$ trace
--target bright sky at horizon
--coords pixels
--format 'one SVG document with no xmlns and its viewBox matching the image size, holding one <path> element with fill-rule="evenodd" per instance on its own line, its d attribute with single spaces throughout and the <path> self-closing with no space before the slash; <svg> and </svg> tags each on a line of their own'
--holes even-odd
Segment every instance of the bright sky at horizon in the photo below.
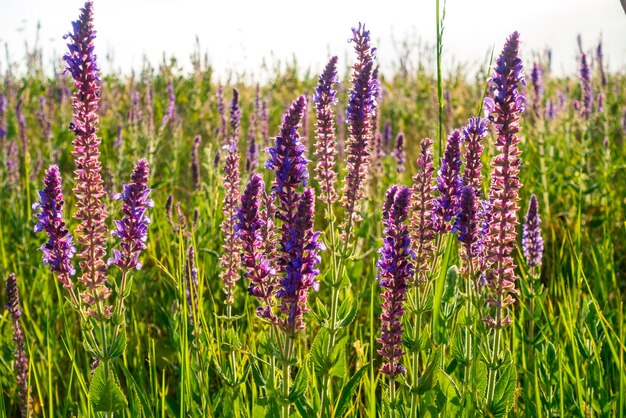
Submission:
<svg viewBox="0 0 626 418">
<path fill-rule="evenodd" d="M 163 55 L 176 57 L 186 70 L 190 68 L 190 57 L 198 35 L 202 54 L 206 52 L 218 76 L 223 79 L 228 72 L 254 74 L 253 79 L 264 79 L 263 62 L 296 58 L 301 68 L 319 72 L 331 54 L 338 55 L 344 66 L 352 62 L 353 56 L 347 40 L 351 36 L 350 28 L 363 21 L 371 31 L 383 73 L 392 69 L 400 54 L 400 41 L 407 41 L 415 52 L 418 44 L 433 44 L 435 39 L 435 0 L 344 1 L 319 0 L 306 4 L 306 9 L 294 6 L 298 2 L 285 0 L 252 1 L 246 0 L 175 0 L 95 0 L 96 49 L 103 72 L 110 72 L 111 68 L 106 57 L 111 55 L 114 69 L 126 72 L 141 69 L 145 56 L 154 67 L 161 62 Z M 448 0 L 445 21 L 444 44 L 444 70 L 453 72 L 456 65 L 468 64 L 473 71 L 483 64 L 493 46 L 498 53 L 508 35 L 516 29 L 521 33 L 522 55 L 528 68 L 534 55 L 548 47 L 552 48 L 553 70 L 558 74 L 576 74 L 577 34 L 581 33 L 585 50 L 592 50 L 602 36 L 606 59 L 611 71 L 624 71 L 626 67 L 626 16 L 618 0 Z M 63 34 L 68 32 L 83 3 L 79 0 L 0 0 L 0 45 L 7 43 L 11 62 L 23 62 L 25 40 L 31 47 L 35 41 L 37 22 L 41 23 L 39 43 L 44 52 L 44 65 L 52 67 L 52 60 L 65 52 Z M 0 53 L 0 71 L 6 69 L 6 57 Z M 421 57 L 424 63 L 432 62 L 432 57 Z"/>
</svg>

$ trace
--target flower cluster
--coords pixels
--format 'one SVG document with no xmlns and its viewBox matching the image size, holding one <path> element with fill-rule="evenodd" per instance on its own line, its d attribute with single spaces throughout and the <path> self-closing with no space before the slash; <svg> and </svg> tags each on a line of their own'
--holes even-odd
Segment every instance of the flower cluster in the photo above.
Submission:
<svg viewBox="0 0 626 418">
<path fill-rule="evenodd" d="M 479 239 L 479 220 L 478 216 L 479 210 L 479 203 L 476 197 L 475 189 L 470 186 L 464 186 L 461 192 L 459 202 L 459 212 L 457 216 L 453 230 L 458 233 L 458 240 L 464 244 L 464 258 L 471 262 L 478 253 L 477 243 Z"/>
<path fill-rule="evenodd" d="M 260 300 L 261 304 L 257 309 L 257 314 L 261 317 L 273 321 L 273 314 L 271 310 L 273 305 L 271 299 L 274 293 L 276 271 L 262 252 L 263 243 L 262 232 L 265 226 L 264 221 L 260 216 L 260 201 L 264 192 L 264 184 L 261 175 L 254 173 L 249 181 L 241 198 L 241 204 L 236 215 L 237 221 L 235 228 L 237 232 L 237 237 L 241 240 L 242 252 L 242 264 L 246 271 L 244 276 L 250 280 L 249 293 Z"/>
<path fill-rule="evenodd" d="M 148 162 L 142 158 L 136 164 L 130 177 L 131 183 L 123 185 L 123 192 L 116 194 L 113 200 L 123 200 L 122 210 L 124 217 L 120 220 L 115 221 L 115 228 L 110 233 L 121 240 L 120 250 L 114 249 L 113 256 L 108 260 L 108 264 L 114 264 L 124 271 L 135 269 L 140 270 L 142 265 L 138 260 L 140 253 L 145 250 L 148 233 L 148 226 L 150 221 L 146 214 L 146 209 L 154 207 L 153 201 L 148 198 L 151 191 L 147 186 L 150 173 Z"/>
<path fill-rule="evenodd" d="M 191 168 L 192 182 L 196 190 L 200 189 L 201 185 L 200 172 L 200 168 L 199 151 L 201 140 L 201 136 L 197 134 L 192 145 L 191 160 Z"/>
<path fill-rule="evenodd" d="M 533 67 L 531 73 L 531 83 L 533 87 L 534 94 L 533 99 L 533 110 L 536 117 L 542 117 L 542 101 L 544 92 L 543 85 L 542 74 L 542 70 L 541 66 L 538 62 L 534 62 Z"/>
<path fill-rule="evenodd" d="M 429 264 L 434 250 L 433 245 L 436 234 L 433 215 L 434 215 L 435 200 L 433 180 L 435 171 L 433 163 L 432 147 L 433 142 L 430 138 L 426 138 L 421 141 L 421 151 L 419 159 L 417 161 L 417 172 L 413 178 L 413 184 L 411 192 L 411 239 L 412 249 L 415 255 L 415 266 L 417 273 L 416 278 L 418 283 L 425 283 L 430 268 Z"/>
<path fill-rule="evenodd" d="M 35 227 L 35 232 L 45 231 L 48 236 L 48 242 L 41 246 L 44 264 L 49 266 L 51 271 L 57 274 L 60 281 L 65 288 L 72 288 L 72 282 L 70 278 L 76 273 L 71 259 L 76 252 L 73 242 L 62 216 L 62 211 L 64 203 L 62 192 L 62 182 L 60 172 L 57 166 L 53 165 L 45 172 L 44 189 L 38 192 L 40 200 L 32 205 L 33 210 L 40 212 L 36 215 L 38 221 Z"/>
<path fill-rule="evenodd" d="M 379 372 L 393 377 L 406 371 L 400 360 L 404 353 L 402 346 L 402 338 L 403 328 L 401 320 L 404 312 L 403 305 L 408 282 L 414 273 L 413 254 L 410 248 L 410 241 L 408 229 L 406 222 L 408 215 L 410 191 L 407 187 L 392 186 L 387 192 L 383 209 L 384 239 L 383 247 L 379 250 L 380 256 L 377 262 L 377 266 L 379 270 L 378 278 L 380 286 L 384 289 L 382 293 L 381 336 L 378 340 L 382 347 L 377 351 L 385 360 Z"/>
<path fill-rule="evenodd" d="M 517 293 L 514 282 L 517 278 L 514 270 L 515 266 L 512 254 L 515 248 L 518 204 L 518 192 L 521 186 L 518 175 L 521 162 L 518 135 L 520 114 L 524 111 L 525 97 L 518 92 L 519 83 L 524 83 L 522 60 L 518 57 L 519 43 L 519 34 L 515 31 L 508 39 L 496 63 L 493 75 L 490 80 L 493 97 L 485 98 L 485 107 L 490 113 L 490 119 L 496 127 L 498 136 L 495 145 L 499 153 L 494 157 L 489 198 L 491 209 L 486 241 L 486 265 L 488 269 L 486 278 L 490 293 L 486 301 L 496 310 L 495 318 L 489 314 L 485 320 L 489 326 L 499 328 L 511 323 L 508 315 L 504 316 L 507 307 L 515 301 L 510 294 Z"/>
<path fill-rule="evenodd" d="M 437 182 L 437 187 L 439 194 L 436 200 L 435 209 L 435 227 L 438 232 L 445 233 L 451 230 L 451 222 L 455 218 L 458 208 L 458 202 L 461 186 L 460 170 L 462 165 L 460 143 L 461 145 L 461 135 L 459 131 L 455 129 L 448 137 L 447 143 L 444 156 L 441 160 L 441 165 L 438 173 Z"/>
<path fill-rule="evenodd" d="M 594 94 L 591 79 L 591 70 L 587 62 L 586 54 L 582 53 L 581 55 L 580 74 L 580 79 L 582 95 L 581 102 L 582 100 L 582 106 L 580 106 L 580 114 L 584 119 L 588 119 L 591 115 L 593 111 Z"/>
<path fill-rule="evenodd" d="M 313 100 L 316 105 L 317 128 L 316 135 L 316 152 L 318 160 L 316 168 L 316 178 L 320 184 L 321 192 L 321 200 L 328 204 L 330 204 L 336 200 L 337 196 L 334 186 L 336 180 L 335 165 L 335 159 L 336 151 L 334 117 L 333 107 L 337 102 L 337 93 L 335 89 L 337 82 L 337 56 L 331 57 L 319 79 Z"/>
<path fill-rule="evenodd" d="M 396 161 L 396 170 L 399 174 L 405 170 L 406 156 L 404 141 L 404 133 L 398 133 L 396 140 L 396 144 L 394 149 L 392 153 L 393 156 Z"/>
<path fill-rule="evenodd" d="M 483 147 L 482 142 L 487 133 L 487 120 L 482 118 L 470 118 L 468 125 L 462 129 L 463 137 L 466 147 L 465 159 L 466 163 L 462 181 L 463 186 L 469 186 L 473 187 L 477 198 L 482 195 L 482 161 Z"/>
<path fill-rule="evenodd" d="M 93 2 L 87 1 L 77 21 L 73 22 L 73 32 L 66 35 L 72 41 L 68 45 L 69 52 L 64 56 L 67 66 L 66 71 L 70 72 L 74 80 L 74 85 L 77 90 L 73 95 L 74 119 L 70 127 L 75 134 L 73 154 L 75 158 L 75 181 L 76 211 L 74 216 L 80 223 L 76 230 L 76 240 L 80 247 L 78 254 L 83 275 L 78 279 L 87 289 L 82 294 L 83 300 L 88 307 L 87 312 L 96 318 L 103 319 L 111 315 L 110 307 L 94 309 L 95 305 L 106 301 L 111 292 L 106 286 L 107 278 L 106 272 L 107 267 L 104 261 L 107 236 L 107 230 L 105 225 L 106 215 L 102 201 L 105 192 L 102 179 L 99 146 L 102 140 L 97 135 L 99 118 L 97 113 L 100 99 L 100 81 L 93 43 L 95 36 L 93 25 Z"/>
<path fill-rule="evenodd" d="M 350 136 L 347 145 L 346 175 L 344 181 L 344 194 L 342 198 L 342 204 L 346 211 L 346 215 L 342 227 L 346 241 L 353 225 L 361 219 L 359 213 L 360 201 L 364 196 L 364 185 L 368 171 L 369 145 L 371 138 L 371 126 L 376 106 L 375 96 L 378 87 L 378 83 L 373 76 L 376 49 L 370 46 L 370 34 L 360 23 L 358 28 L 352 28 L 353 36 L 350 41 L 354 42 L 357 60 L 353 67 L 352 86 L 348 107 L 346 111 L 346 121 L 348 125 Z"/>
<path fill-rule="evenodd" d="M 522 244 L 523 253 L 529 267 L 540 267 L 542 263 L 542 259 L 544 247 L 543 239 L 541 235 L 541 220 L 539 215 L 537 197 L 533 194 L 530 199 L 528 210 L 523 227 Z"/>
</svg>

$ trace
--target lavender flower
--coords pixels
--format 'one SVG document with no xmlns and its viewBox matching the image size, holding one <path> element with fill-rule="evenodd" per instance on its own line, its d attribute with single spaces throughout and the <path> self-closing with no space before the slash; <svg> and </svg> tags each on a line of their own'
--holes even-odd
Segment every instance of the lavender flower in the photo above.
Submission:
<svg viewBox="0 0 626 418">
<path fill-rule="evenodd" d="M 461 136 L 460 131 L 456 130 L 449 134 L 444 156 L 441 160 L 441 165 L 438 173 L 437 182 L 437 187 L 439 192 L 439 196 L 436 200 L 435 209 L 434 213 L 436 218 L 435 223 L 436 230 L 442 233 L 450 232 L 451 226 L 450 222 L 455 218 L 458 208 L 458 202 L 461 186 L 462 185 L 460 175 L 461 161 L 460 148 Z"/>
<path fill-rule="evenodd" d="M 586 54 L 582 53 L 581 56 L 580 75 L 581 89 L 582 93 L 581 98 L 582 105 L 580 109 L 580 114 L 582 118 L 587 119 L 591 116 L 593 110 L 593 106 L 594 94 L 592 85 L 591 80 L 591 71 L 588 65 L 587 61 Z"/>
<path fill-rule="evenodd" d="M 24 98 L 20 97 L 17 103 L 16 108 L 16 117 L 18 124 L 19 129 L 20 141 L 21 142 L 23 155 L 28 155 L 28 148 L 27 127 L 26 120 L 22 108 L 23 103 L 23 99 Z"/>
<path fill-rule="evenodd" d="M 412 250 L 416 257 L 415 261 L 415 265 L 417 273 L 414 285 L 427 283 L 427 275 L 430 269 L 430 261 L 433 255 L 434 250 L 433 245 L 436 233 L 435 231 L 434 216 L 435 197 L 434 194 L 435 188 L 433 184 L 434 170 L 432 150 L 433 140 L 426 138 L 421 141 L 421 153 L 417 163 L 417 172 L 413 178 L 413 184 L 411 192 L 411 238 Z"/>
<path fill-rule="evenodd" d="M 108 260 L 108 264 L 114 264 L 124 271 L 135 269 L 140 270 L 142 265 L 138 260 L 140 254 L 146 247 L 149 219 L 146 215 L 146 209 L 154 207 L 154 203 L 148 196 L 151 190 L 147 186 L 150 172 L 147 160 L 139 159 L 134 168 L 130 178 L 132 182 L 123 185 L 123 192 L 115 195 L 113 200 L 123 200 L 122 212 L 125 214 L 123 219 L 115 221 L 116 228 L 110 233 L 122 240 L 120 245 L 121 251 L 114 249 L 113 256 Z"/>
<path fill-rule="evenodd" d="M 260 237 L 263 244 L 262 251 L 263 256 L 268 262 L 272 268 L 276 269 L 277 261 L 277 254 L 278 240 L 274 221 L 276 210 L 275 202 L 272 194 L 269 194 L 262 190 L 261 201 L 261 208 L 259 217 L 261 222 Z"/>
<path fill-rule="evenodd" d="M 173 120 L 176 116 L 176 99 L 174 87 L 172 81 L 170 80 L 167 87 L 168 99 L 168 105 L 164 115 L 163 116 L 159 130 L 164 129 L 169 122 Z"/>
<path fill-rule="evenodd" d="M 248 139 L 249 143 L 248 148 L 246 152 L 246 171 L 250 173 L 256 171 L 258 164 L 258 148 L 256 142 L 257 131 L 256 124 L 257 124 L 255 114 L 252 112 L 250 120 L 250 126 L 248 134 Z"/>
<path fill-rule="evenodd" d="M 8 102 L 6 97 L 0 94 L 0 144 L 2 151 L 4 148 L 7 135 L 6 114 L 7 106 Z"/>
<path fill-rule="evenodd" d="M 347 162 L 346 169 L 347 173 L 344 180 L 344 194 L 341 201 L 346 213 L 342 228 L 345 242 L 349 241 L 349 237 L 353 225 L 361 219 L 359 214 L 360 206 L 360 201 L 364 196 L 364 185 L 368 169 L 369 151 L 368 147 L 371 140 L 371 126 L 376 109 L 375 95 L 377 87 L 377 83 L 372 75 L 376 50 L 370 46 L 370 35 L 360 23 L 358 28 L 352 28 L 353 36 L 350 41 L 354 42 L 357 55 L 357 62 L 353 65 L 352 88 L 346 115 L 346 121 L 349 128 L 350 136 L 347 146 Z"/>
<path fill-rule="evenodd" d="M 479 208 L 479 203 L 476 198 L 475 189 L 470 186 L 464 186 L 461 192 L 459 204 L 459 210 L 453 230 L 454 232 L 458 232 L 458 239 L 463 245 L 464 251 L 463 258 L 471 264 L 475 256 L 477 256 L 479 248 L 476 245 L 479 239 L 479 220 L 478 216 Z"/>
<path fill-rule="evenodd" d="M 191 159 L 191 172 L 193 185 L 196 190 L 200 189 L 201 185 L 200 174 L 199 148 L 200 147 L 201 137 L 200 135 L 196 135 L 192 146 Z"/>
<path fill-rule="evenodd" d="M 537 117 L 541 117 L 542 113 L 542 102 L 544 90 L 543 88 L 542 71 L 541 65 L 537 62 L 533 63 L 533 68 L 531 72 L 531 82 L 533 86 L 534 91 L 533 104 L 533 108 L 534 112 Z"/>
<path fill-rule="evenodd" d="M 543 251 L 544 250 L 543 239 L 541 235 L 541 220 L 538 211 L 538 204 L 536 196 L 533 194 L 530 199 L 528 210 L 523 227 L 522 243 L 523 253 L 529 267 L 541 267 Z"/>
<path fill-rule="evenodd" d="M 383 147 L 384 149 L 388 149 L 390 146 L 392 138 L 392 128 L 391 123 L 388 119 L 385 123 L 383 131 L 382 141 Z"/>
<path fill-rule="evenodd" d="M 242 263 L 246 271 L 244 276 L 250 280 L 249 293 L 260 300 L 261 305 L 257 309 L 257 316 L 273 321 L 274 317 L 272 311 L 272 299 L 274 292 L 276 271 L 265 257 L 262 250 L 263 243 L 262 238 L 263 223 L 264 219 L 260 215 L 259 204 L 264 192 L 264 184 L 261 176 L 255 173 L 248 183 L 241 199 L 241 205 L 237 213 L 237 223 L 235 227 L 238 237 L 241 241 L 242 251 Z"/>
<path fill-rule="evenodd" d="M 41 128 L 41 135 L 46 141 L 50 141 L 52 137 L 51 126 L 52 126 L 51 122 L 48 117 L 46 107 L 46 96 L 39 96 L 39 110 L 35 112 L 38 121 Z"/>
<path fill-rule="evenodd" d="M 237 145 L 238 145 L 240 136 L 241 114 L 241 110 L 239 106 L 239 94 L 237 89 L 233 89 L 233 96 L 230 105 L 230 133 L 229 140 Z"/>
<path fill-rule="evenodd" d="M 338 83 L 336 65 L 337 67 L 337 56 L 331 57 L 319 79 L 315 94 L 313 99 L 316 105 L 317 131 L 316 132 L 316 153 L 318 160 L 316 168 L 316 178 L 320 184 L 321 192 L 321 196 L 320 200 L 328 204 L 332 204 L 338 197 L 334 187 L 337 175 L 335 171 L 335 161 L 336 149 L 334 119 L 334 113 L 332 108 L 337 102 L 337 93 L 334 86 Z"/>
<path fill-rule="evenodd" d="M 6 161 L 7 177 L 8 183 L 16 189 L 20 181 L 19 159 L 17 142 L 13 140 L 8 143 L 6 151 Z"/>
<path fill-rule="evenodd" d="M 313 231 L 314 191 L 310 188 L 305 188 L 299 200 L 293 221 L 290 225 L 288 235 L 284 236 L 280 245 L 282 253 L 279 262 L 284 271 L 276 296 L 280 302 L 279 306 L 282 314 L 286 317 L 281 319 L 280 325 L 287 334 L 292 335 L 297 331 L 304 329 L 303 314 L 309 311 L 306 306 L 308 294 L 312 287 L 316 292 L 319 288 L 319 282 L 315 280 L 320 271 L 315 267 L 321 260 L 319 253 L 325 249 L 323 243 L 318 241 L 320 233 Z"/>
<path fill-rule="evenodd" d="M 377 341 L 382 345 L 378 352 L 384 359 L 380 372 L 393 377 L 405 373 L 405 369 L 401 362 L 404 351 L 402 347 L 402 338 L 403 328 L 401 320 L 404 310 L 403 305 L 408 282 L 413 274 L 414 268 L 412 260 L 414 256 L 410 248 L 410 241 L 408 229 L 406 222 L 408 215 L 410 192 L 407 187 L 392 186 L 387 193 L 383 214 L 383 223 L 385 227 L 385 235 L 383 247 L 379 250 L 380 256 L 377 262 L 379 284 L 384 289 L 382 293 L 381 336 Z"/>
<path fill-rule="evenodd" d="M 515 31 L 508 39 L 496 64 L 493 75 L 490 80 L 493 97 L 485 98 L 485 107 L 491 114 L 489 118 L 495 125 L 498 135 L 495 146 L 500 153 L 494 157 L 492 164 L 493 170 L 489 195 L 491 214 L 487 235 L 486 261 L 488 269 L 487 280 L 490 291 L 486 301 L 496 310 L 495 318 L 489 314 L 485 320 L 490 327 L 500 328 L 511 323 L 508 314 L 503 317 L 508 306 L 515 301 L 510 294 L 517 293 L 514 282 L 517 278 L 514 270 L 515 266 L 512 253 L 515 248 L 518 204 L 518 192 L 521 186 L 518 176 L 521 162 L 519 156 L 521 152 L 518 147 L 519 118 L 524 109 L 525 99 L 518 91 L 519 83 L 524 83 L 522 60 L 518 57 L 519 43 L 519 34 Z"/>
<path fill-rule="evenodd" d="M 224 284 L 224 291 L 226 295 L 225 305 L 231 305 L 234 301 L 235 282 L 239 280 L 239 272 L 241 263 L 240 256 L 240 242 L 236 239 L 235 222 L 235 218 L 239 201 L 239 186 L 240 182 L 239 171 L 239 166 L 240 158 L 237 151 L 236 144 L 233 140 L 227 149 L 228 153 L 226 159 L 224 171 L 225 175 L 224 180 L 225 195 L 223 205 L 223 211 L 224 217 L 222 223 L 222 229 L 224 236 L 224 241 L 223 254 L 220 260 L 221 268 L 221 277 Z"/>
<path fill-rule="evenodd" d="M 392 153 L 396 161 L 396 170 L 399 174 L 405 170 L 406 155 L 404 143 L 404 133 L 398 133 L 396 140 L 396 144 L 394 149 Z"/>
<path fill-rule="evenodd" d="M 40 247 L 43 254 L 43 263 L 48 266 L 52 272 L 57 274 L 60 281 L 65 288 L 72 288 L 72 282 L 70 278 L 75 274 L 72 259 L 76 251 L 72 240 L 72 236 L 67 229 L 62 217 L 63 200 L 61 175 L 57 166 L 53 165 L 45 172 L 44 189 L 37 192 L 41 200 L 33 204 L 33 210 L 40 212 L 36 215 L 38 222 L 35 226 L 35 232 L 45 231 L 48 236 L 48 242 Z"/>
<path fill-rule="evenodd" d="M 22 314 L 19 301 L 19 294 L 16 277 L 13 273 L 10 273 L 6 281 L 6 289 L 7 303 L 6 308 L 10 315 L 13 321 L 12 327 L 13 331 L 13 340 L 16 345 L 14 350 L 15 362 L 15 368 L 19 397 L 19 405 L 22 417 L 26 418 L 31 416 L 32 404 L 32 400 L 30 397 L 30 390 L 28 384 L 28 376 L 29 372 L 28 359 L 25 348 L 25 342 L 24 333 L 19 320 Z"/>
<path fill-rule="evenodd" d="M 466 150 L 465 157 L 466 165 L 462 181 L 463 186 L 470 186 L 474 188 L 476 197 L 482 196 L 482 159 L 483 147 L 482 142 L 487 133 L 487 120 L 482 118 L 470 118 L 467 126 L 462 129 L 463 136 L 463 140 L 466 144 Z"/>
<path fill-rule="evenodd" d="M 553 120 L 556 118 L 557 114 L 557 108 L 554 99 L 550 98 L 547 102 L 544 117 L 549 120 Z"/>
<path fill-rule="evenodd" d="M 607 79 L 606 74 L 604 68 L 604 64 L 603 60 L 604 56 L 603 51 L 602 41 L 600 40 L 597 46 L 596 51 L 596 58 L 598 65 L 601 79 L 601 83 L 604 88 L 607 84 Z"/>
</svg>

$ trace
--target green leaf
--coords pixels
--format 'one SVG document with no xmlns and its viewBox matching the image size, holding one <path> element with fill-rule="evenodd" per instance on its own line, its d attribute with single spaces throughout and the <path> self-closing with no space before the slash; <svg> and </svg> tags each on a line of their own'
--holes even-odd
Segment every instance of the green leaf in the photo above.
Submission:
<svg viewBox="0 0 626 418">
<path fill-rule="evenodd" d="M 445 411 L 444 416 L 455 416 L 460 412 L 461 404 L 460 393 L 456 384 L 450 375 L 441 370 L 439 372 L 439 386 L 445 398 L 444 402 L 439 401 L 440 411 Z M 445 404 L 445 408 L 441 408 L 443 402 Z"/>
<path fill-rule="evenodd" d="M 358 370 L 346 383 L 343 387 L 341 391 L 340 395 L 335 406 L 334 417 L 342 417 L 344 413 L 352 399 L 357 388 L 363 376 L 369 367 L 369 363 L 367 363 Z"/>
<path fill-rule="evenodd" d="M 289 394 L 289 401 L 293 403 L 296 400 L 303 396 L 306 390 L 308 381 L 308 376 L 306 368 L 304 366 L 299 369 L 295 379 L 290 389 Z"/>
<path fill-rule="evenodd" d="M 270 400 L 265 408 L 265 417 L 268 418 L 279 418 L 280 416 L 280 410 L 276 401 L 276 399 L 270 399 Z"/>
<path fill-rule="evenodd" d="M 107 351 L 105 355 L 104 359 L 113 359 L 122 355 L 126 348 L 127 343 L 125 326 L 123 326 L 120 333 L 118 334 L 116 338 L 111 345 L 107 347 Z"/>
<path fill-rule="evenodd" d="M 350 325 L 354 320 L 356 316 L 360 302 L 360 299 L 357 297 L 350 301 L 351 298 L 347 298 L 342 304 L 339 311 L 339 317 L 341 318 L 337 324 L 339 329 L 344 328 Z"/>
<path fill-rule="evenodd" d="M 440 317 L 442 303 L 446 280 L 446 271 L 445 267 L 448 265 L 452 248 L 452 239 L 448 235 L 442 262 L 442 268 L 440 268 L 440 273 L 435 282 L 433 306 L 432 324 L 433 336 L 436 343 L 441 344 L 445 342 L 445 332 L 442 321 Z"/>
<path fill-rule="evenodd" d="M 335 376 L 341 378 L 346 374 L 345 352 L 345 348 L 347 341 L 347 336 L 342 337 L 344 338 L 339 339 L 336 343 L 331 349 L 329 360 L 331 366 L 329 372 L 330 376 Z"/>
<path fill-rule="evenodd" d="M 316 416 L 316 413 L 312 407 L 307 401 L 306 398 L 303 397 L 295 401 L 294 405 L 296 409 L 299 413 L 301 417 L 306 418 Z"/>
<path fill-rule="evenodd" d="M 310 355 L 310 362 L 314 372 L 318 375 L 327 375 L 331 366 L 328 357 L 328 350 L 330 338 L 328 330 L 321 327 L 311 346 Z"/>
<path fill-rule="evenodd" d="M 127 408 L 128 403 L 126 398 L 115 378 L 110 364 L 106 374 L 104 369 L 106 362 L 102 361 L 99 365 L 94 373 L 90 383 L 89 396 L 95 412 L 110 412 L 119 411 Z"/>
<path fill-rule="evenodd" d="M 515 391 L 517 383 L 517 373 L 514 365 L 510 361 L 507 365 L 500 368 L 500 372 L 498 376 L 494 393 L 494 399 L 492 407 L 491 405 L 492 412 L 495 417 L 499 417 L 506 416 L 513 405 L 515 397 Z"/>
<path fill-rule="evenodd" d="M 445 284 L 444 291 L 442 297 L 443 302 L 448 303 L 452 303 L 453 300 L 457 293 L 456 290 L 458 289 L 457 285 L 457 281 L 460 276 L 456 265 L 453 265 L 448 268 L 445 278 Z"/>
<path fill-rule="evenodd" d="M 255 360 L 251 360 L 252 374 L 253 379 L 256 386 L 261 388 L 266 386 L 266 380 L 264 377 L 260 368 Z"/>
<path fill-rule="evenodd" d="M 418 384 L 416 389 L 418 394 L 423 395 L 425 392 L 434 388 L 438 381 L 438 375 L 437 371 L 440 369 L 441 355 L 441 349 L 437 349 L 431 356 L 429 363 L 425 372 L 420 376 L 418 380 Z"/>
</svg>

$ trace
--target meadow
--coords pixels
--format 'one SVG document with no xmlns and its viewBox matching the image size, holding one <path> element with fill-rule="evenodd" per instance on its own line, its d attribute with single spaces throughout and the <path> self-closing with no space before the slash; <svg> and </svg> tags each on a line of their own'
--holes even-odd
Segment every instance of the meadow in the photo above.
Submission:
<svg viewBox="0 0 626 418">
<path fill-rule="evenodd" d="M 257 417 L 428 417 L 432 416 L 623 417 L 626 410 L 624 295 L 626 291 L 626 75 L 607 71 L 601 43 L 579 38 L 577 73 L 557 77 L 552 74 L 550 51 L 526 51 L 521 32 L 496 42 L 492 59 L 476 74 L 441 68 L 442 16 L 437 17 L 439 35 L 431 52 L 437 71 L 400 60 L 392 73 L 378 72 L 374 39 L 362 23 L 345 29 L 355 50 L 349 62 L 330 56 L 326 67 L 302 72 L 294 61 L 267 69 L 269 80 L 255 85 L 235 76 L 219 81 L 200 51 L 192 56 L 193 72 L 181 72 L 175 59 L 136 74 L 100 74 L 93 45 L 98 9 L 88 1 L 68 28 L 68 51 L 52 77 L 35 48 L 25 58 L 27 71 L 17 73 L 6 59 L 0 82 L 0 301 L 7 307 L 0 312 L 0 416 Z M 340 81 L 337 68 L 347 69 Z"/>
</svg>

